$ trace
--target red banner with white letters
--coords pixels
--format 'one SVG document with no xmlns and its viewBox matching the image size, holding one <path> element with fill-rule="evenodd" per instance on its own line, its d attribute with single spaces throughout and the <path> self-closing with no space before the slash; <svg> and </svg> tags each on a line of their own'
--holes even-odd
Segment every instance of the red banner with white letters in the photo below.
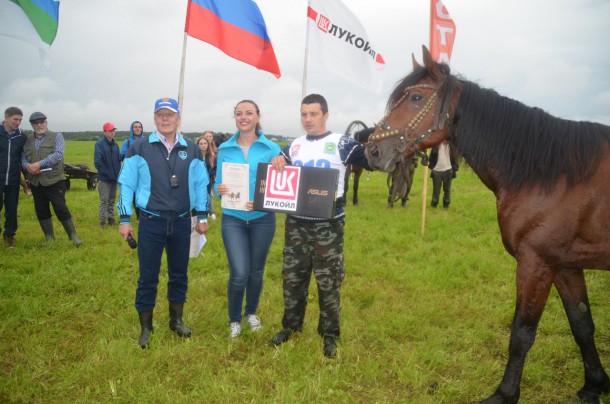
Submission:
<svg viewBox="0 0 610 404">
<path fill-rule="evenodd" d="M 456 33 L 456 26 L 441 0 L 431 0 L 430 39 L 430 52 L 433 59 L 441 63 L 449 64 Z"/>
</svg>

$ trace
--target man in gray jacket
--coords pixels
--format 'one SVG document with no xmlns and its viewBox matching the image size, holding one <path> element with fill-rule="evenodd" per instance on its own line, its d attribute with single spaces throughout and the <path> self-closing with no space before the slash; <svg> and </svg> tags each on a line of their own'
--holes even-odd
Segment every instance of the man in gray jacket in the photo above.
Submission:
<svg viewBox="0 0 610 404">
<path fill-rule="evenodd" d="M 47 116 L 40 112 L 33 112 L 29 119 L 33 129 L 33 135 L 29 136 L 24 146 L 21 164 L 26 171 L 30 184 L 34 201 L 35 213 L 45 236 L 45 240 L 42 245 L 44 247 L 54 239 L 54 234 L 52 217 L 50 206 L 51 204 L 57 217 L 62 224 L 68 236 L 76 246 L 80 246 L 81 242 L 76 233 L 72 217 L 65 200 L 66 188 L 64 170 L 64 159 L 65 145 L 63 135 L 48 130 Z"/>
</svg>

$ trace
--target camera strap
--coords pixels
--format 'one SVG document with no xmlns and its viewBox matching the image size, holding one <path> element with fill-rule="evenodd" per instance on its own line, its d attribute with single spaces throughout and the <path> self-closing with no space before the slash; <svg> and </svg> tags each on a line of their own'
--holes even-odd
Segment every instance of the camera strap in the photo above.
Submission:
<svg viewBox="0 0 610 404">
<path fill-rule="evenodd" d="M 177 159 L 177 157 L 176 153 L 174 154 L 173 165 L 170 165 L 170 161 L 171 153 L 175 148 L 175 147 L 170 150 L 172 151 L 168 151 L 166 157 L 163 152 L 164 148 L 166 151 L 167 149 L 160 141 L 160 146 L 159 150 L 161 154 L 165 160 L 170 171 L 170 178 L 174 176 L 175 174 L 175 167 Z"/>
</svg>

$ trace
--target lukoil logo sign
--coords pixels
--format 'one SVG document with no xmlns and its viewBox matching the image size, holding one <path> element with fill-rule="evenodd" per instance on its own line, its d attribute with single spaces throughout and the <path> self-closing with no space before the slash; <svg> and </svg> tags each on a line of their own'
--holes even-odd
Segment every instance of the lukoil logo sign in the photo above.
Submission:
<svg viewBox="0 0 610 404">
<path fill-rule="evenodd" d="M 296 166 L 286 166 L 281 172 L 277 172 L 273 167 L 269 166 L 267 173 L 264 207 L 279 208 L 296 211 L 298 195 L 298 190 L 300 179 L 300 167 Z"/>
</svg>

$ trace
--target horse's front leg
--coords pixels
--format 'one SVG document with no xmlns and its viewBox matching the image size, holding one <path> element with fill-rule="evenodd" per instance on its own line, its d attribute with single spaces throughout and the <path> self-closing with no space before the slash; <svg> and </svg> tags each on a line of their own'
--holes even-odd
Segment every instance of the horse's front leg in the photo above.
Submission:
<svg viewBox="0 0 610 404">
<path fill-rule="evenodd" d="M 520 383 L 524 364 L 526 356 L 534 342 L 538 325 L 552 285 L 555 272 L 549 268 L 538 258 L 519 259 L 517 269 L 517 298 L 509 345 L 509 355 L 503 378 L 500 385 L 492 396 L 482 402 L 487 404 L 517 403 L 520 395 Z"/>
<path fill-rule="evenodd" d="M 610 391 L 610 380 L 601 363 L 594 339 L 595 328 L 591 313 L 583 270 L 562 270 L 555 279 L 555 284 L 563 303 L 570 325 L 573 336 L 580 349 L 583 360 L 585 372 L 585 383 L 583 387 L 578 393 L 578 397 L 588 403 L 600 403 L 599 395 Z"/>
<path fill-rule="evenodd" d="M 347 195 L 349 188 L 349 179 L 352 171 L 351 170 L 351 165 L 348 165 L 345 172 L 344 179 L 344 191 L 343 196 L 347 202 Z"/>
<path fill-rule="evenodd" d="M 354 173 L 353 192 L 353 205 L 358 205 L 358 196 L 359 180 L 361 173 L 361 171 Z"/>
</svg>

